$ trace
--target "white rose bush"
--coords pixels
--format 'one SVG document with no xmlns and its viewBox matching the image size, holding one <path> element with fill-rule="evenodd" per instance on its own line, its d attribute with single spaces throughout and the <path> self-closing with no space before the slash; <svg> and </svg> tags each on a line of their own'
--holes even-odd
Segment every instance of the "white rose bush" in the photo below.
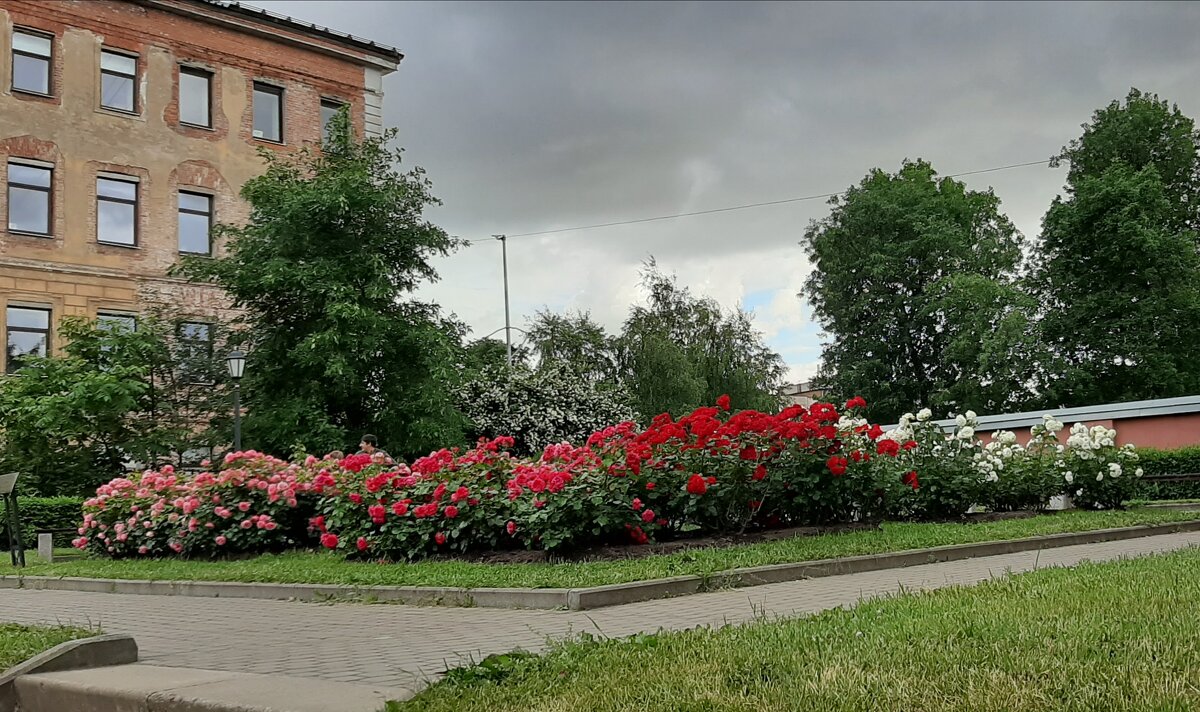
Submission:
<svg viewBox="0 0 1200 712">
<path fill-rule="evenodd" d="M 1144 472 L 1138 465 L 1139 458 L 1134 445 L 1116 446 L 1116 430 L 1102 426 L 1088 427 L 1080 422 L 1072 426 L 1064 453 L 1065 467 L 1064 481 L 1067 491 L 1077 506 L 1092 508 L 1118 508 L 1135 494 L 1138 480 Z"/>
</svg>

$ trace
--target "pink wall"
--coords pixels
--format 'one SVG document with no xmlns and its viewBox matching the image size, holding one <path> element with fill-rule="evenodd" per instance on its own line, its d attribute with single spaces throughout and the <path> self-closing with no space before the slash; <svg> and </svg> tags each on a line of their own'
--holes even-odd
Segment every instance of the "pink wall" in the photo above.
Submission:
<svg viewBox="0 0 1200 712">
<path fill-rule="evenodd" d="M 1116 443 L 1120 445 L 1131 443 L 1140 447 L 1167 449 L 1200 444 L 1200 412 L 1170 415 L 1108 420 L 1083 421 L 1090 427 L 1097 425 L 1113 428 L 1117 431 Z M 1029 427 L 1012 429 L 1020 443 L 1027 443 L 1030 438 Z M 1071 426 L 1078 421 L 1064 421 L 1064 428 L 1059 434 L 1059 440 L 1065 443 Z M 984 430 L 989 426 L 981 425 L 978 429 L 980 437 L 985 443 L 991 441 L 991 432 Z"/>
</svg>

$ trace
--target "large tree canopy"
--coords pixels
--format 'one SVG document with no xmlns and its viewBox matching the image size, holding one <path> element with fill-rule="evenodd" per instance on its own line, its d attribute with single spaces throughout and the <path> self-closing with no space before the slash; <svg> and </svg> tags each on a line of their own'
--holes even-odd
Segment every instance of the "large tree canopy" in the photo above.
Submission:
<svg viewBox="0 0 1200 712">
<path fill-rule="evenodd" d="M 301 151 L 292 155 L 268 153 L 266 173 L 246 183 L 242 192 L 252 209 L 247 225 L 222 229 L 228 240 L 228 255 L 217 260 L 191 259 L 181 269 L 189 278 L 219 283 L 243 313 L 239 320 L 249 355 L 244 382 L 249 403 L 245 444 L 281 454 L 298 444 L 321 450 L 345 447 L 366 431 L 378 434 L 383 445 L 397 454 L 413 454 L 461 441 L 463 420 L 453 406 L 450 391 L 464 358 L 460 351 L 461 329 L 440 316 L 438 306 L 417 301 L 410 295 L 419 284 L 437 278 L 430 258 L 449 253 L 457 243 L 422 215 L 427 206 L 438 204 L 421 169 L 399 172 L 400 151 L 388 149 L 393 132 L 382 138 L 354 139 L 344 112 L 321 151 Z"/>
<path fill-rule="evenodd" d="M 876 169 L 841 196 L 831 199 L 831 215 L 810 225 L 803 242 L 814 269 L 803 290 L 830 341 L 825 344 L 818 381 L 839 397 L 863 395 L 871 406 L 871 418 L 891 422 L 905 411 L 927 405 L 947 410 L 1003 411 L 1029 400 L 1036 372 L 1026 304 L 1014 282 L 1020 255 L 1020 235 L 999 208 L 999 199 L 990 191 L 969 191 L 959 181 L 939 177 L 929 163 L 906 161 L 895 175 Z"/>
<path fill-rule="evenodd" d="M 1056 200 L 1044 220 L 1043 244 L 1037 254 L 1034 281 L 1046 310 L 1042 330 L 1059 363 L 1049 392 L 1053 403 L 1070 406 L 1188 395 L 1200 392 L 1200 368 L 1196 346 L 1200 325 L 1200 261 L 1191 230 L 1173 231 L 1170 227 L 1177 207 L 1152 164 L 1137 170 L 1118 160 L 1097 177 L 1083 176 L 1073 185 L 1069 198 Z"/>
<path fill-rule="evenodd" d="M 1085 178 L 1099 178 L 1114 164 L 1121 163 L 1137 171 L 1149 166 L 1154 167 L 1168 201 L 1168 208 L 1160 217 L 1163 221 L 1159 226 L 1171 233 L 1200 230 L 1200 137 L 1193 120 L 1173 105 L 1153 94 L 1145 94 L 1133 87 L 1123 102 L 1115 101 L 1095 112 L 1090 122 L 1083 124 L 1083 135 L 1069 143 L 1054 160 L 1055 165 L 1064 162 L 1068 164 L 1067 189 L 1070 194 Z"/>
</svg>

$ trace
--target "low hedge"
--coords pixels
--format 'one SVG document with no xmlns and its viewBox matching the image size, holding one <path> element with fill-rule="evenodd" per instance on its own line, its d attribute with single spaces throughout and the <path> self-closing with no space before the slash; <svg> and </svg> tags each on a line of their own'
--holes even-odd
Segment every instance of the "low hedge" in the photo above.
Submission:
<svg viewBox="0 0 1200 712">
<path fill-rule="evenodd" d="M 55 497 L 18 497 L 18 511 L 20 518 L 22 542 L 28 550 L 36 548 L 36 534 L 41 531 L 62 530 L 75 530 L 79 525 L 82 515 L 83 498 L 60 496 Z M 6 524 L 8 515 L 4 504 L 0 504 L 0 542 L 6 550 L 10 546 Z M 66 534 L 56 537 L 56 544 L 69 541 L 72 537 Z"/>
<path fill-rule="evenodd" d="M 1139 462 L 1146 476 L 1200 473 L 1200 446 L 1191 446 L 1167 450 L 1144 448 L 1138 448 Z M 1144 481 L 1140 483 L 1137 498 L 1149 500 L 1163 500 L 1200 498 L 1200 481 L 1190 482 L 1162 483 Z"/>
</svg>

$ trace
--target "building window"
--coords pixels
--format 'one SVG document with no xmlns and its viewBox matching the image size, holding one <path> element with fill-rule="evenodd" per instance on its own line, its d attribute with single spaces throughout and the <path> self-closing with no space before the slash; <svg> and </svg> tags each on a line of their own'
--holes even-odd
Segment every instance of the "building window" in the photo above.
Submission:
<svg viewBox="0 0 1200 712">
<path fill-rule="evenodd" d="M 320 116 L 321 120 L 322 136 L 324 140 L 330 139 L 330 125 L 332 121 L 346 104 L 333 100 L 327 99 L 322 99 L 320 106 Z"/>
<path fill-rule="evenodd" d="M 23 30 L 14 30 L 12 37 L 12 89 L 44 95 L 51 95 L 52 59 L 52 37 Z"/>
<path fill-rule="evenodd" d="M 138 184 L 135 180 L 103 177 L 97 177 L 97 240 L 101 243 L 125 246 L 135 246 L 137 242 Z"/>
<path fill-rule="evenodd" d="M 275 142 L 282 142 L 283 106 L 283 89 L 275 86 L 256 82 L 254 86 L 253 99 L 253 137 Z"/>
<path fill-rule="evenodd" d="M 211 255 L 212 196 L 202 194 L 180 191 L 178 195 L 178 217 L 179 249 L 180 253 Z"/>
<path fill-rule="evenodd" d="M 129 332 L 135 332 L 137 329 L 137 320 L 136 316 L 129 314 L 113 312 L 99 312 L 97 316 L 96 325 L 97 329 L 116 333 Z"/>
<path fill-rule="evenodd" d="M 8 166 L 8 227 L 10 231 L 46 236 L 50 236 L 51 230 L 52 178 L 53 172 L 51 168 L 20 163 L 9 161 Z"/>
<path fill-rule="evenodd" d="M 181 67 L 179 85 L 179 113 L 180 121 L 187 124 L 203 127 L 211 127 L 211 86 L 212 74 L 200 69 L 188 67 Z"/>
<path fill-rule="evenodd" d="M 136 85 L 137 81 L 137 57 L 108 50 L 101 50 L 101 106 L 108 108 L 132 113 L 136 111 L 137 101 Z"/>
<path fill-rule="evenodd" d="M 22 360 L 30 356 L 45 356 L 49 353 L 50 321 L 51 310 L 46 308 L 8 306 L 6 317 L 7 339 L 6 362 L 6 373 L 14 373 L 23 365 Z"/>
<path fill-rule="evenodd" d="M 208 384 L 214 382 L 208 372 L 213 353 L 212 332 L 211 325 L 203 322 L 181 322 L 178 327 L 178 345 L 183 378 L 186 382 L 196 384 Z"/>
</svg>

